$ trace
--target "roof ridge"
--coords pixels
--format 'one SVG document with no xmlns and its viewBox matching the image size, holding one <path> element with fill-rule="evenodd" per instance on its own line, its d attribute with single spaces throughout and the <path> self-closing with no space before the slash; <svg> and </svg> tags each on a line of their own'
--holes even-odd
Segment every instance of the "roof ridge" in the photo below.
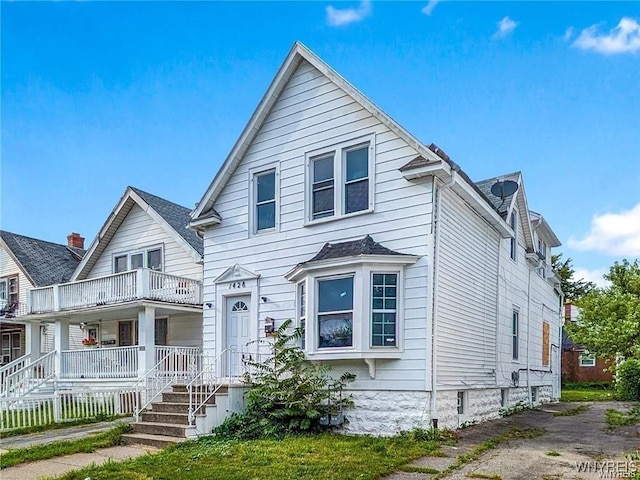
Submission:
<svg viewBox="0 0 640 480">
<path fill-rule="evenodd" d="M 4 233 L 29 240 L 30 240 L 42 243 L 46 243 L 57 246 L 68 248 L 68 245 L 62 243 L 58 243 L 29 236 L 15 233 L 7 231 L 8 230 L 0 230 L 0 233 Z"/>
</svg>

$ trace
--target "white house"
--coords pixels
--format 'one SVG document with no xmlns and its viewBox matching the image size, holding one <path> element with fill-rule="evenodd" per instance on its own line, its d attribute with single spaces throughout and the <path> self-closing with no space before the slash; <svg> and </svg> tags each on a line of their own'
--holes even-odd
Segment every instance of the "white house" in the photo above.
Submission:
<svg viewBox="0 0 640 480">
<path fill-rule="evenodd" d="M 356 407 L 347 413 L 346 431 L 381 434 L 434 423 L 448 427 L 496 416 L 500 409 L 522 402 L 543 403 L 559 396 L 560 295 L 558 280 L 550 267 L 550 248 L 561 245 L 541 215 L 530 212 L 520 172 L 475 183 L 435 145 L 427 147 L 399 125 L 303 45 L 295 43 L 241 135 L 191 216 L 191 226 L 204 235 L 204 272 L 203 351 L 216 357 L 237 356 L 225 365 L 229 372 L 272 329 L 288 318 L 305 327 L 304 349 L 309 360 L 328 362 L 337 373 L 347 370 L 357 375 L 350 387 Z M 490 188 L 498 182 L 504 194 L 495 197 Z M 507 191 L 506 184 L 518 187 L 516 192 Z"/>
<path fill-rule="evenodd" d="M 187 374 L 198 369 L 201 344 L 202 318 L 201 311 L 202 241 L 194 231 L 188 229 L 189 209 L 129 186 L 80 261 L 69 276 L 47 286 L 28 289 L 25 293 L 27 313 L 20 318 L 27 326 L 27 362 L 31 365 L 18 375 L 12 375 L 2 389 L 8 396 L 38 393 L 55 383 L 56 389 L 98 388 L 130 386 L 159 369 Z M 44 324 L 53 333 L 54 342 L 50 349 L 38 349 Z M 81 341 L 74 341 L 73 330 L 82 331 Z"/>
</svg>

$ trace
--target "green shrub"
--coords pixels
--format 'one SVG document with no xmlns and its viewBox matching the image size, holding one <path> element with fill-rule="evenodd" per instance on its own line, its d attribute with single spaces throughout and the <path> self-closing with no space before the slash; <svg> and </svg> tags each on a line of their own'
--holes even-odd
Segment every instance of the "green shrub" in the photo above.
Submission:
<svg viewBox="0 0 640 480">
<path fill-rule="evenodd" d="M 274 343 L 270 343 L 271 352 L 267 359 L 261 362 L 253 361 L 245 361 L 250 371 L 256 372 L 246 375 L 244 381 L 249 387 L 246 410 L 240 414 L 236 413 L 227 418 L 223 424 L 213 430 L 214 435 L 226 438 L 254 439 L 261 438 L 281 438 L 289 435 L 317 433 L 331 429 L 344 421 L 343 410 L 353 405 L 351 397 L 343 394 L 344 387 L 355 378 L 353 374 L 346 372 L 336 380 L 329 375 L 330 367 L 325 364 L 314 364 L 306 360 L 304 352 L 295 345 L 304 332 L 299 327 L 289 334 L 287 330 L 292 321 L 288 320 L 275 333 Z"/>
<path fill-rule="evenodd" d="M 619 400 L 631 400 L 640 401 L 640 360 L 636 359 L 627 359 L 618 366 L 616 377 L 616 389 Z"/>
</svg>

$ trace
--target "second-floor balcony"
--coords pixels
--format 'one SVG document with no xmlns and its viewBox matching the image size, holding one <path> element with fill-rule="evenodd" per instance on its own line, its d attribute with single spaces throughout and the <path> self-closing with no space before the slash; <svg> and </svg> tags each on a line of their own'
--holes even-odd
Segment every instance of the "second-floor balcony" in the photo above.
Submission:
<svg viewBox="0 0 640 480">
<path fill-rule="evenodd" d="M 148 269 L 138 269 L 106 276 L 34 289 L 29 291 L 29 313 L 36 314 L 73 310 L 125 303 L 140 300 L 151 300 L 163 302 L 190 305 L 201 305 L 202 286 L 200 281 L 188 278 L 176 276 Z"/>
</svg>

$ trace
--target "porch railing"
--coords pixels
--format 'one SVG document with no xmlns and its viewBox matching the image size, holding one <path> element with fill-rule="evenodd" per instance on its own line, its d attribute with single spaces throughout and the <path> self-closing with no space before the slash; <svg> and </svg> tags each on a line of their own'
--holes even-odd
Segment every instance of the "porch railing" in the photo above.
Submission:
<svg viewBox="0 0 640 480">
<path fill-rule="evenodd" d="M 19 370 L 20 370 L 29 365 L 31 358 L 29 353 L 20 357 L 1 367 L 0 368 L 0 395 L 3 394 L 6 389 L 6 385 L 5 385 L 7 377 L 12 374 Z"/>
<path fill-rule="evenodd" d="M 172 375 L 177 377 L 177 379 L 191 379 L 201 369 L 201 358 L 200 349 L 197 347 L 158 346 L 155 347 L 156 354 L 155 358 L 159 369 L 159 374 Z"/>
<path fill-rule="evenodd" d="M 85 280 L 55 285 L 48 287 L 32 289 L 29 293 L 29 313 L 45 313 L 93 307 L 121 303 L 139 299 L 148 299 L 181 304 L 198 305 L 202 304 L 201 295 L 201 281 L 172 275 L 147 269 L 138 269 L 131 271 Z"/>
<path fill-rule="evenodd" d="M 8 375 L 5 382 L 6 389 L 2 394 L 6 397 L 11 397 L 28 395 L 36 390 L 50 379 L 55 377 L 55 361 L 56 351 L 52 351 L 42 356 L 19 369 Z"/>
<path fill-rule="evenodd" d="M 103 348 L 61 351 L 61 367 L 60 378 L 68 379 L 117 378 L 135 378 L 138 374 L 138 346 L 129 346 L 125 347 Z"/>
<path fill-rule="evenodd" d="M 148 271 L 149 275 L 149 298 L 173 303 L 196 304 L 201 304 L 201 282 L 195 280 L 154 271 Z"/>
<path fill-rule="evenodd" d="M 87 390 L 80 390 L 63 391 L 45 395 L 32 395 L 28 397 L 14 398 L 0 398 L 0 432 L 8 431 L 26 427 L 47 425 L 81 419 L 132 414 L 135 403 L 136 392 L 130 388 L 123 389 Z"/>
</svg>

